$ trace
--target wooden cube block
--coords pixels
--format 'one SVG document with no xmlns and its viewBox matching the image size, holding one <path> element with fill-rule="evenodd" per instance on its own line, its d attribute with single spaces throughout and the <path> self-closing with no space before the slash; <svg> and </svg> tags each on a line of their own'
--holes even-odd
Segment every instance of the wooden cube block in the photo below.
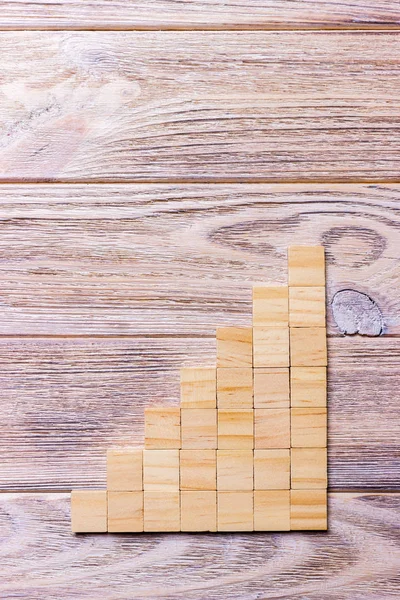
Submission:
<svg viewBox="0 0 400 600">
<path fill-rule="evenodd" d="M 259 449 L 290 448 L 290 409 L 254 409 L 254 424 L 255 422 L 254 433 L 255 443 L 254 448 Z"/>
<path fill-rule="evenodd" d="M 327 400 L 327 386 L 326 367 L 292 367 L 290 375 L 291 377 L 291 407 L 325 407 Z"/>
<path fill-rule="evenodd" d="M 325 287 L 291 287 L 289 293 L 289 317 L 290 327 L 325 327 L 326 320 L 325 303 Z"/>
<path fill-rule="evenodd" d="M 217 500 L 215 491 L 181 491 L 181 531 L 188 531 L 201 532 L 206 531 L 215 532 L 217 529 Z"/>
<path fill-rule="evenodd" d="M 175 449 L 167 450 L 151 450 L 145 449 L 143 452 L 143 482 L 145 491 L 161 491 L 170 492 L 179 490 L 179 450 Z"/>
<path fill-rule="evenodd" d="M 254 490 L 254 531 L 290 531 L 290 490 Z"/>
<path fill-rule="evenodd" d="M 217 370 L 217 400 L 218 408 L 240 408 L 244 409 L 253 407 L 253 372 L 252 368 L 222 368 Z"/>
<path fill-rule="evenodd" d="M 145 407 L 145 448 L 150 449 L 179 449 L 181 444 L 180 419 L 180 408 L 172 407 L 159 406 L 157 407 Z"/>
<path fill-rule="evenodd" d="M 230 367 L 252 367 L 252 327 L 221 327 L 216 330 L 217 346 L 217 367 L 221 368 Z"/>
<path fill-rule="evenodd" d="M 180 492 L 144 491 L 144 532 L 175 532 L 180 531 Z"/>
<path fill-rule="evenodd" d="M 107 451 L 107 489 L 110 491 L 139 491 L 143 490 L 143 452 L 142 448 L 122 448 L 120 449 L 111 449 Z"/>
<path fill-rule="evenodd" d="M 267 327 L 253 327 L 253 359 L 255 368 L 264 367 L 289 367 L 289 328 Z"/>
<path fill-rule="evenodd" d="M 287 327 L 289 319 L 288 308 L 288 287 L 284 286 L 279 287 L 253 286 L 253 326 L 266 326 Z"/>
<path fill-rule="evenodd" d="M 292 367 L 303 366 L 327 366 L 327 351 L 326 328 L 321 327 L 309 328 L 290 328 L 290 359 Z"/>
<path fill-rule="evenodd" d="M 218 449 L 251 449 L 254 447 L 253 420 L 253 410 L 240 410 L 218 409 Z"/>
<path fill-rule="evenodd" d="M 292 489 L 323 489 L 327 487 L 327 448 L 292 448 L 291 455 L 291 485 Z"/>
<path fill-rule="evenodd" d="M 239 450 L 231 449 L 229 450 L 217 450 L 217 491 L 244 491 L 253 490 L 253 450 Z"/>
<path fill-rule="evenodd" d="M 182 449 L 216 449 L 217 445 L 217 409 L 181 409 L 181 445 Z"/>
<path fill-rule="evenodd" d="M 312 489 L 314 490 L 291 490 L 291 530 L 327 530 L 327 495 L 326 490 Z"/>
<path fill-rule="evenodd" d="M 217 527 L 218 531 L 253 531 L 253 491 L 232 492 L 226 491 L 217 492 Z"/>
<path fill-rule="evenodd" d="M 181 368 L 181 408 L 216 408 L 216 368 L 194 367 L 192 368 Z"/>
<path fill-rule="evenodd" d="M 183 450 L 180 451 L 180 489 L 185 491 L 189 490 L 193 491 L 216 490 L 216 450 Z"/>
<path fill-rule="evenodd" d="M 290 402 L 289 368 L 254 368 L 254 408 L 289 408 Z"/>
<path fill-rule="evenodd" d="M 288 264 L 289 286 L 325 286 L 325 263 L 324 248 L 321 246 L 293 246 L 288 248 Z"/>
<path fill-rule="evenodd" d="M 108 492 L 108 532 L 142 532 L 144 527 L 143 522 L 143 491 L 136 491 L 134 492 Z"/>
<path fill-rule="evenodd" d="M 107 532 L 107 492 L 104 490 L 75 490 L 71 492 L 71 522 L 72 532 L 77 533 L 82 533 Z"/>
<path fill-rule="evenodd" d="M 290 488 L 290 449 L 254 449 L 254 490 L 284 490 Z"/>
<path fill-rule="evenodd" d="M 305 448 L 318 447 L 325 447 L 327 440 L 327 415 L 326 408 L 291 408 L 291 443 L 292 447 L 301 447 Z"/>
</svg>

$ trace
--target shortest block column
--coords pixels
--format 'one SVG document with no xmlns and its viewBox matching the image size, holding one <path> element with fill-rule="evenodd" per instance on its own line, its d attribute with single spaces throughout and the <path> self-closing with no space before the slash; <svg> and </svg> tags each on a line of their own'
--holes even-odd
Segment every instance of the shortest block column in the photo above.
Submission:
<svg viewBox="0 0 400 600">
<path fill-rule="evenodd" d="M 71 492 L 71 524 L 73 533 L 100 533 L 107 532 L 107 492 L 104 490 L 75 490 Z"/>
</svg>

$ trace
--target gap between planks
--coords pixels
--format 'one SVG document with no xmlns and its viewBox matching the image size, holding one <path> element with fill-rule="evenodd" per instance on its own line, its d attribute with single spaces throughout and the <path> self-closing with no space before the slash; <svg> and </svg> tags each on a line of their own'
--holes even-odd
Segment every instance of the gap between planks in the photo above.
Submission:
<svg viewBox="0 0 400 600">
<path fill-rule="evenodd" d="M 365 23 L 363 24 L 310 24 L 304 23 L 297 26 L 274 24 L 270 24 L 266 25 L 262 24 L 239 25 L 229 24 L 225 26 L 203 24 L 199 25 L 194 24 L 190 26 L 168 25 L 152 25 L 120 26 L 116 25 L 108 26 L 76 26 L 67 24 L 60 26 L 44 26 L 42 27 L 25 25 L 7 26 L 0 26 L 0 32 L 24 31 L 38 32 L 42 31 L 49 32 L 77 31 L 82 32 L 142 32 L 140 31 L 159 32 L 165 31 L 172 32 L 188 32 L 192 31 L 199 32 L 248 32 L 252 31 L 263 32 L 300 32 L 304 31 L 319 32 L 338 32 L 342 31 L 347 32 L 363 32 L 367 31 L 380 32 L 400 31 L 400 24 Z"/>
</svg>

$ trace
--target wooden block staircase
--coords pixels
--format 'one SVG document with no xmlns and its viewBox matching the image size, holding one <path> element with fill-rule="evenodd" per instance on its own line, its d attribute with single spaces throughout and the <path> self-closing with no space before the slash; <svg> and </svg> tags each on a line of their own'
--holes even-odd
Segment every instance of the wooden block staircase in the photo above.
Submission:
<svg viewBox="0 0 400 600">
<path fill-rule="evenodd" d="M 215 367 L 194 367 L 181 369 L 181 407 L 150 407 L 145 410 L 145 448 L 112 449 L 107 452 L 107 491 L 78 490 L 71 493 L 72 531 L 77 532 L 214 532 L 316 530 L 327 530 L 327 443 L 325 277 L 324 251 L 322 247 L 290 247 L 288 254 L 289 287 L 256 286 L 253 290 L 253 327 L 222 327 L 217 329 L 217 358 Z"/>
</svg>

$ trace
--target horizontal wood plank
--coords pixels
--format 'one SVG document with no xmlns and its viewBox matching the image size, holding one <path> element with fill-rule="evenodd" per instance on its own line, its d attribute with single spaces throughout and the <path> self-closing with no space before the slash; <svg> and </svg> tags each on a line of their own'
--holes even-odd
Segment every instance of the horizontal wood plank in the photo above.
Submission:
<svg viewBox="0 0 400 600">
<path fill-rule="evenodd" d="M 392 185 L 255 185 L 50 185 L 0 186 L 0 335 L 174 335 L 213 336 L 217 325 L 250 325 L 253 283 L 285 284 L 287 280 L 287 247 L 292 244 L 324 244 L 327 256 L 328 306 L 328 334 L 337 335 L 351 323 L 357 328 L 362 321 L 365 333 L 378 334 L 381 327 L 386 334 L 398 335 L 400 331 L 399 269 L 398 250 L 400 186 Z"/>
<path fill-rule="evenodd" d="M 356 27 L 371 26 L 380 27 L 400 24 L 400 10 L 396 3 L 390 0 L 352 0 L 346 3 L 305 0 L 250 0 L 240 3 L 233 0 L 186 0 L 178 3 L 173 0 L 125 0 L 121 3 L 114 0 L 100 0 L 82 3 L 77 0 L 63 0 L 56 2 L 17 0 L 1 0 L 0 5 L 0 28 L 79 28 L 102 29 L 141 28 L 208 28 L 323 27 Z"/>
<path fill-rule="evenodd" d="M 166 600 L 220 600 L 260 598 L 267 599 L 288 598 L 322 600 L 378 600 L 397 597 L 399 586 L 400 545 L 398 533 L 400 510 L 400 494 L 334 494 L 329 495 L 329 532 L 308 532 L 236 534 L 129 534 L 75 535 L 70 532 L 69 499 L 66 494 L 0 494 L 0 527 L 4 541 L 1 547 L 0 557 L 3 570 L 0 585 L 0 594 L 3 599 L 24 598 L 35 600 L 104 598 L 108 600 L 159 598 Z"/>
<path fill-rule="evenodd" d="M 0 472 L 0 490 L 64 490 L 81 486 L 90 488 L 105 484 L 106 471 L 105 466 L 106 450 L 111 447 L 143 444 L 144 406 L 163 403 L 173 405 L 179 403 L 179 370 L 181 366 L 212 365 L 215 360 L 215 341 L 209 339 L 160 337 L 156 338 L 106 339 L 30 339 L 0 338 L 0 385 L 1 391 L 0 418 L 2 433 L 0 440 L 1 467 Z M 329 484 L 332 489 L 400 489 L 400 432 L 398 414 L 400 392 L 397 384 L 400 360 L 400 341 L 396 338 L 373 338 L 347 337 L 331 339 L 329 345 L 328 401 L 329 411 Z"/>
<path fill-rule="evenodd" d="M 0 181 L 235 181 L 395 181 L 399 179 L 400 105 L 397 89 L 400 73 L 400 32 L 203 32 L 21 32 L 0 33 L 0 51 L 2 58 L 2 76 L 0 88 Z"/>
</svg>

